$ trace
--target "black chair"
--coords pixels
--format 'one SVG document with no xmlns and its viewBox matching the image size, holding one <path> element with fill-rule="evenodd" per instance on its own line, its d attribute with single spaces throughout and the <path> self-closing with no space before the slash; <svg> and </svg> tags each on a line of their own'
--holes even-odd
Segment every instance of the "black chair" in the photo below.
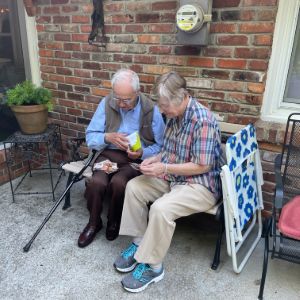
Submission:
<svg viewBox="0 0 300 300">
<path fill-rule="evenodd" d="M 275 194 L 273 202 L 273 207 L 272 216 L 265 220 L 264 227 L 263 236 L 265 239 L 264 262 L 258 299 L 263 299 L 263 295 L 267 269 L 269 253 L 271 253 L 271 258 L 277 258 L 300 264 L 300 237 L 291 238 L 287 231 L 282 229 L 279 223 L 285 221 L 289 217 L 283 208 L 288 208 L 292 203 L 291 201 L 295 196 L 300 195 L 300 113 L 293 113 L 288 118 L 285 134 L 282 154 L 277 155 L 275 162 L 275 171 L 276 185 Z M 269 239 L 272 240 L 271 250 L 269 247 Z M 300 219 L 300 214 L 298 219 Z"/>
</svg>

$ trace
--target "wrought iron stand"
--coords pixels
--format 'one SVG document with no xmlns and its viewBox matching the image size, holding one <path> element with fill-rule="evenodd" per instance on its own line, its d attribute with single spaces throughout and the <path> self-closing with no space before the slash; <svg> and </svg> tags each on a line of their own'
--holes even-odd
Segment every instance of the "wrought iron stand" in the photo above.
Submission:
<svg viewBox="0 0 300 300">
<path fill-rule="evenodd" d="M 9 178 L 13 201 L 14 203 L 16 195 L 45 194 L 52 194 L 53 200 L 55 202 L 55 197 L 54 193 L 57 186 L 63 173 L 63 169 L 60 173 L 56 181 L 54 183 L 52 170 L 58 170 L 58 168 L 53 166 L 53 157 L 55 150 L 59 150 L 61 155 L 61 161 L 63 161 L 63 156 L 61 136 L 60 126 L 56 124 L 50 124 L 45 132 L 40 134 L 28 135 L 22 134 L 19 130 L 7 138 L 4 142 L 4 147 Z M 17 190 L 21 185 L 27 175 L 32 176 L 32 171 L 36 170 L 49 170 L 51 186 L 51 191 L 47 192 L 17 192 Z M 19 182 L 15 187 L 13 187 L 11 169 L 12 164 L 19 158 L 20 158 L 28 163 L 28 169 Z M 42 155 L 41 150 L 42 144 L 46 148 L 44 152 L 46 164 L 43 161 L 38 168 L 32 168 L 32 163 L 36 157 L 38 161 Z"/>
</svg>

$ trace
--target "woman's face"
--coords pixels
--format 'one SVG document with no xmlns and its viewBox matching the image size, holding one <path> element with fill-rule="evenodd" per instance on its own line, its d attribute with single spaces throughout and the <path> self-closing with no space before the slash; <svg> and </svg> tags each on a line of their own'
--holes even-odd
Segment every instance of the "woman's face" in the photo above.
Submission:
<svg viewBox="0 0 300 300">
<path fill-rule="evenodd" d="M 161 112 L 165 114 L 167 118 L 174 118 L 182 116 L 184 114 L 188 100 L 189 98 L 187 97 L 189 96 L 185 97 L 181 103 L 175 103 L 163 98 L 159 99 L 158 104 L 158 106 Z"/>
</svg>

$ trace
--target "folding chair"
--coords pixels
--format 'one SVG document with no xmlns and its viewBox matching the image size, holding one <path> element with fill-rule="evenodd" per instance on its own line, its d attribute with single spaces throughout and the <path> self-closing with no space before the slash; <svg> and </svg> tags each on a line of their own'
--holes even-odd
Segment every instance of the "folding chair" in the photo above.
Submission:
<svg viewBox="0 0 300 300">
<path fill-rule="evenodd" d="M 282 153 L 277 156 L 275 160 L 275 175 L 276 181 L 275 194 L 273 202 L 273 207 L 272 216 L 264 221 L 264 231 L 263 235 L 265 239 L 264 261 L 260 289 L 258 298 L 263 300 L 263 295 L 268 262 L 269 253 L 271 252 L 271 258 L 277 258 L 300 264 L 300 174 L 300 113 L 293 113 L 288 118 L 286 128 Z M 269 236 L 272 240 L 272 246 L 269 250 Z"/>
<path fill-rule="evenodd" d="M 236 273 L 240 273 L 245 265 L 260 239 L 262 230 L 261 211 L 263 208 L 263 204 L 261 187 L 263 183 L 261 163 L 254 125 L 250 124 L 229 138 L 226 143 L 226 153 L 227 165 L 223 165 L 221 174 L 223 194 L 225 223 L 225 227 L 228 255 L 232 257 L 233 268 Z M 238 263 L 237 254 L 246 241 L 253 229 L 257 231 L 255 240 L 246 252 Z M 258 230 L 255 226 L 258 221 Z"/>
</svg>

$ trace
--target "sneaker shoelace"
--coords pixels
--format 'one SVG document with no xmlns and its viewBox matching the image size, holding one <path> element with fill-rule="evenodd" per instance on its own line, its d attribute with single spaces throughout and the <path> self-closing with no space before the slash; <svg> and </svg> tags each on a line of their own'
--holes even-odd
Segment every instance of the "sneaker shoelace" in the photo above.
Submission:
<svg viewBox="0 0 300 300">
<path fill-rule="evenodd" d="M 128 248 L 121 253 L 122 257 L 126 259 L 134 255 L 137 249 L 137 244 L 136 246 L 133 242 Z"/>
<path fill-rule="evenodd" d="M 147 264 L 142 263 L 138 264 L 138 265 L 134 271 L 132 275 L 133 275 L 133 276 L 136 280 L 140 280 L 144 272 L 151 269 L 149 265 Z"/>
</svg>

